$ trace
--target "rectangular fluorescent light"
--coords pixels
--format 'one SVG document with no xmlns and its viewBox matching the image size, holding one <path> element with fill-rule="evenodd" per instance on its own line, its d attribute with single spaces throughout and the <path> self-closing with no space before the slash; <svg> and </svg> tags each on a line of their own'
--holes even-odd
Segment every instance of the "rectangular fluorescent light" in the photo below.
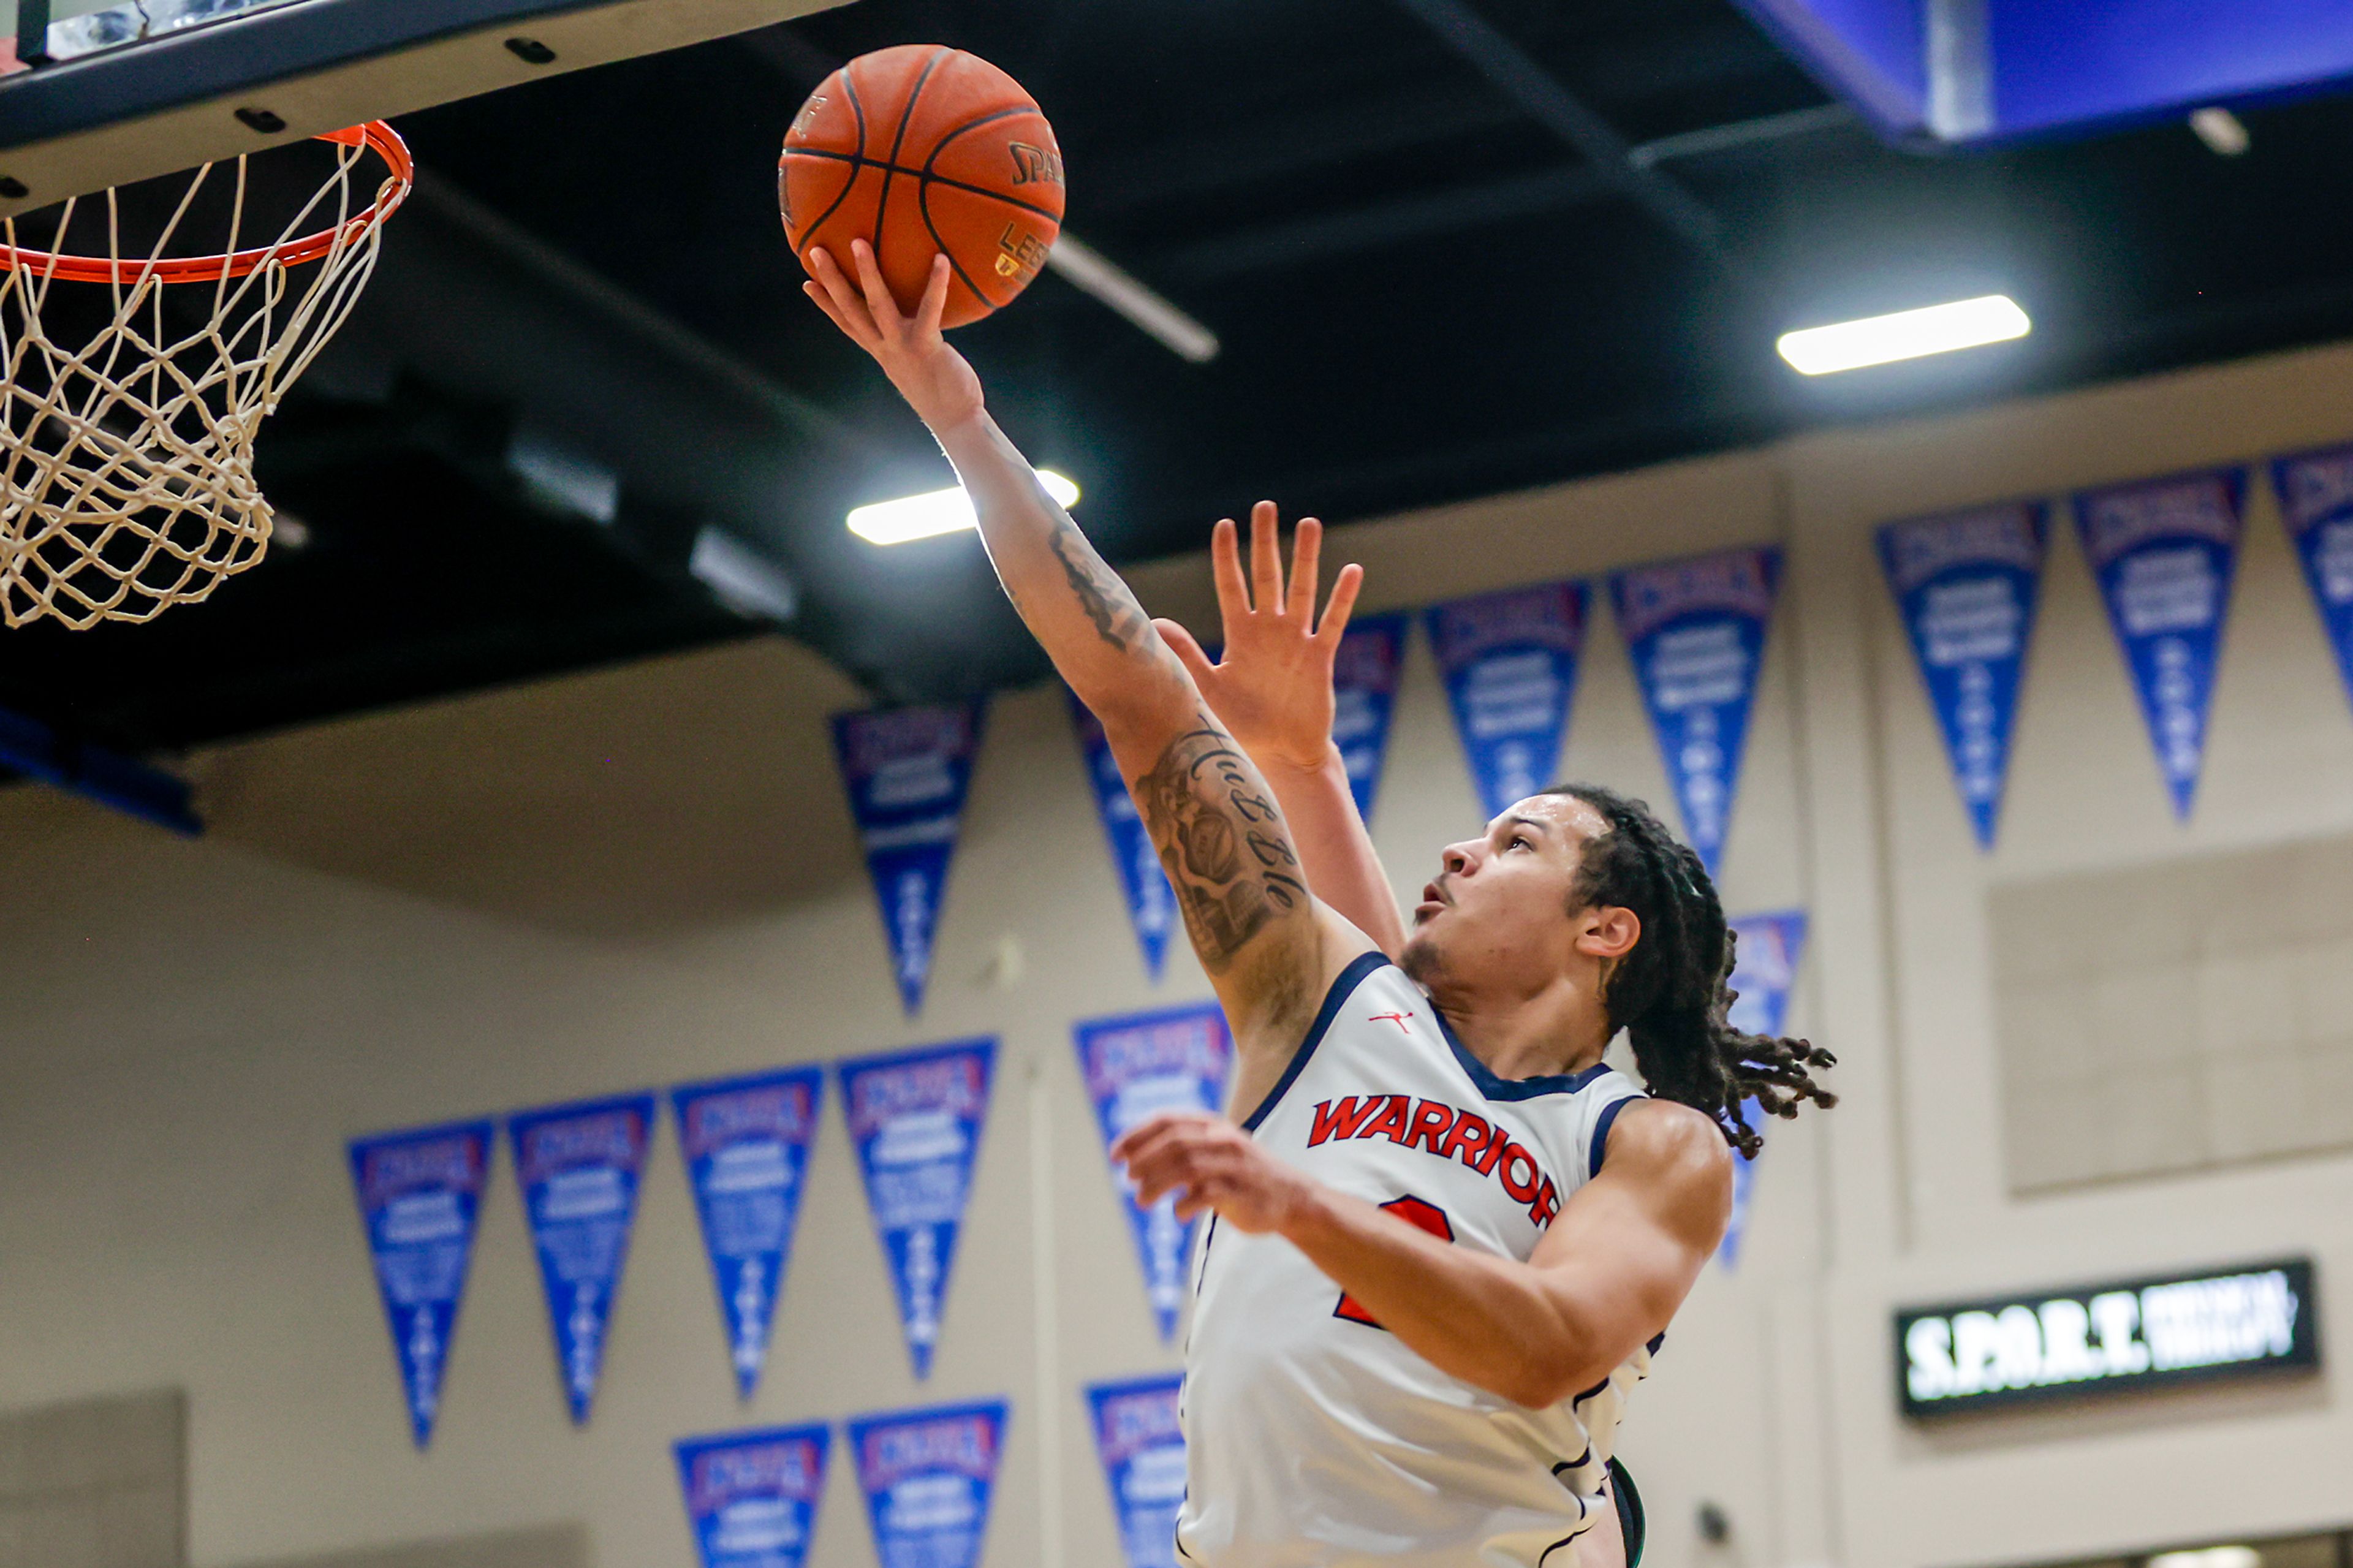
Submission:
<svg viewBox="0 0 2353 1568">
<path fill-rule="evenodd" d="M 2028 334 L 2032 325 L 2023 310 L 2006 295 L 1989 296 L 1788 332 L 1777 341 L 1780 355 L 1802 374 L 1819 375 L 2021 338 Z"/>
<path fill-rule="evenodd" d="M 2259 1552 L 2248 1545 L 2234 1544 L 2161 1552 L 2148 1557 L 2147 1568 L 2262 1568 L 2263 1559 Z"/>
<path fill-rule="evenodd" d="M 701 529 L 692 545 L 688 570 L 731 610 L 744 617 L 786 622 L 794 618 L 797 606 L 797 589 L 794 582 L 774 561 L 722 529 L 707 525 Z"/>
<path fill-rule="evenodd" d="M 857 507 L 847 515 L 849 530 L 876 545 L 894 544 L 976 527 L 976 517 L 968 497 L 961 486 Z M 1053 470 L 1039 469 L 1037 478 L 1056 504 L 1067 508 L 1076 503 L 1082 491 L 1074 481 Z"/>
</svg>

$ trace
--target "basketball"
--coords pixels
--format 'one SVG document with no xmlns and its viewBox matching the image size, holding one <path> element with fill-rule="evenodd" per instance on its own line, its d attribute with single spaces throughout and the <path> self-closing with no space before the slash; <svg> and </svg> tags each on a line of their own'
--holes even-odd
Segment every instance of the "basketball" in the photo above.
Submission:
<svg viewBox="0 0 2353 1568">
<path fill-rule="evenodd" d="M 863 237 L 873 247 L 880 269 L 902 309 L 911 312 L 920 301 L 936 253 L 945 252 L 954 268 L 943 323 L 950 328 L 976 321 L 1010 302 L 1037 275 L 1059 233 L 1066 199 L 1062 164 L 1052 130 L 1033 100 L 1009 75 L 972 54 L 943 46 L 908 45 L 880 49 L 851 60 L 820 84 L 798 111 L 786 137 L 778 172 L 779 205 L 787 239 L 806 268 L 820 246 L 854 279 L 849 241 Z"/>
</svg>

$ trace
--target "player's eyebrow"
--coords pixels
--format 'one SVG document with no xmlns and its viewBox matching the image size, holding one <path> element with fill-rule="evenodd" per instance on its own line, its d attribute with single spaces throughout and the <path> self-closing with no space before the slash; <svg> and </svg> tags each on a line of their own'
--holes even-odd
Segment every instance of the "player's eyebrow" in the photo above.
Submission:
<svg viewBox="0 0 2353 1568">
<path fill-rule="evenodd" d="M 1516 826 L 1527 827 L 1541 833 L 1549 831 L 1549 825 L 1538 819 L 1514 815 L 1501 819 L 1505 826 Z"/>
</svg>

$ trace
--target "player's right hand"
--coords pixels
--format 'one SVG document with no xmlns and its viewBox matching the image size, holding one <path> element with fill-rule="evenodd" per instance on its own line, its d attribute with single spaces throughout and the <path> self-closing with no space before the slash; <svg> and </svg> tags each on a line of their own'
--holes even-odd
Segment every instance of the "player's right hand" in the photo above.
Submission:
<svg viewBox="0 0 2353 1568">
<path fill-rule="evenodd" d="M 864 239 L 853 239 L 850 257 L 858 275 L 856 283 L 844 274 L 838 260 L 822 247 L 812 249 L 809 259 L 817 274 L 803 289 L 845 334 L 873 357 L 908 404 L 935 434 L 942 434 L 983 411 L 982 385 L 966 360 L 944 342 L 941 325 L 951 278 L 948 258 L 937 255 L 924 295 L 912 316 L 901 312 Z"/>
<path fill-rule="evenodd" d="M 1288 585 L 1280 557 L 1278 512 L 1273 501 L 1260 501 L 1250 514 L 1250 574 L 1244 578 L 1234 520 L 1220 520 L 1213 533 L 1211 556 L 1224 632 L 1221 662 L 1213 665 L 1192 636 L 1171 620 L 1155 621 L 1164 639 L 1186 665 L 1215 715 L 1249 755 L 1261 765 L 1282 764 L 1305 772 L 1324 766 L 1332 747 L 1334 661 L 1362 582 L 1362 568 L 1352 563 L 1340 570 L 1319 625 L 1315 617 L 1322 525 L 1313 517 L 1297 523 Z"/>
</svg>

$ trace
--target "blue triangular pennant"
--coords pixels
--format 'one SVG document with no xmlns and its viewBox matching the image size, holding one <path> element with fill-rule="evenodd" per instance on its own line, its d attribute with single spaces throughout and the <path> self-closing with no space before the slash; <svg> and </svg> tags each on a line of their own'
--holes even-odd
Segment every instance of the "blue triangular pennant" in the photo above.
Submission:
<svg viewBox="0 0 2353 1568">
<path fill-rule="evenodd" d="M 415 1445 L 421 1449 L 429 1443 L 438 1409 L 444 1370 L 468 1275 L 481 1198 L 488 1181 L 493 1124 L 484 1121 L 403 1131 L 353 1141 L 348 1151 L 355 1191 L 403 1384 Z"/>
<path fill-rule="evenodd" d="M 1098 720 L 1074 694 L 1066 690 L 1082 756 L 1148 974 L 1155 983 L 1160 977 L 1175 915 L 1174 894 Z"/>
<path fill-rule="evenodd" d="M 1717 873 L 1733 809 L 1753 701 L 1779 571 L 1779 552 L 1757 546 L 1645 565 L 1613 574 L 1609 585 L 1616 615 L 1682 815 L 1685 837 L 1712 877 Z"/>
<path fill-rule="evenodd" d="M 831 1431 L 823 1425 L 721 1434 L 681 1440 L 674 1446 L 686 1510 L 702 1568 L 803 1568 L 824 1491 Z"/>
<path fill-rule="evenodd" d="M 2073 500 L 2076 525 L 2130 673 L 2177 817 L 2189 816 L 2201 772 L 2207 721 L 2235 565 L 2246 470 L 2233 468 L 2206 470 L 2079 493 Z"/>
<path fill-rule="evenodd" d="M 981 1557 L 1008 1416 L 1007 1403 L 997 1400 L 956 1406 L 875 1415 L 849 1419 L 846 1425 L 882 1568 L 977 1568 Z"/>
<path fill-rule="evenodd" d="M 1981 849 L 1994 843 L 2004 791 L 2015 713 L 2036 607 L 2046 535 L 2045 508 L 2039 503 L 2014 502 L 1955 514 L 1889 523 L 1877 535 L 1883 569 L 1909 635 L 1922 677 L 1941 729 L 1956 784 Z"/>
<path fill-rule="evenodd" d="M 1090 1386 L 1085 1390 L 1096 1450 L 1108 1484 L 1128 1568 L 1181 1568 L 1176 1552 L 1175 1530 L 1187 1489 L 1186 1447 L 1178 1414 L 1182 1376 L 1168 1375 Z"/>
<path fill-rule="evenodd" d="M 671 1092 L 682 1153 L 709 1256 L 740 1397 L 748 1400 L 758 1382 L 799 1212 L 809 1146 L 815 1133 L 825 1079 L 821 1068 L 807 1067 L 674 1089 Z"/>
<path fill-rule="evenodd" d="M 1587 610 L 1587 587 L 1582 582 L 1563 582 L 1472 597 L 1435 606 L 1426 612 L 1428 630 L 1482 808 L 1490 817 L 1554 782 L 1574 695 Z"/>
<path fill-rule="evenodd" d="M 2275 459 L 2273 474 L 2287 531 L 2302 563 L 2349 698 L 2353 696 L 2353 446 Z"/>
<path fill-rule="evenodd" d="M 985 703 L 978 700 L 966 704 L 842 713 L 832 720 L 835 751 L 876 892 L 903 1007 L 911 1016 L 919 1009 L 930 970 L 936 924 L 982 727 Z"/>
<path fill-rule="evenodd" d="M 1334 665 L 1333 686 L 1335 706 L 1331 737 L 1340 752 L 1359 817 L 1370 822 L 1381 774 L 1410 619 L 1402 613 L 1354 618 L 1343 635 Z"/>
<path fill-rule="evenodd" d="M 1135 1124 L 1164 1110 L 1197 1110 L 1216 1114 L 1223 1105 L 1233 1049 L 1224 1013 L 1215 1002 L 1174 1009 L 1080 1023 L 1073 1031 L 1082 1076 L 1096 1111 L 1105 1148 Z M 1133 1185 L 1115 1168 L 1112 1173 L 1130 1218 L 1150 1302 L 1164 1341 L 1172 1339 L 1187 1294 L 1187 1276 L 1197 1222 L 1178 1219 L 1173 1194 L 1146 1210 L 1136 1205 Z"/>
<path fill-rule="evenodd" d="M 1808 931 L 1807 914 L 1800 910 L 1739 917 L 1727 922 L 1736 939 L 1736 966 L 1726 984 L 1738 995 L 1726 1018 L 1734 1027 L 1753 1035 L 1778 1037 L 1784 1033 L 1789 995 L 1795 984 Z M 1755 1177 L 1755 1159 L 1735 1152 L 1735 1196 L 1728 1226 L 1717 1255 L 1725 1268 L 1736 1267 L 1746 1225 Z M 1769 1120 L 1753 1100 L 1744 1108 L 1749 1126 L 1761 1131 Z"/>
<path fill-rule="evenodd" d="M 839 1068 L 844 1107 L 877 1234 L 893 1282 L 915 1375 L 928 1377 L 940 1327 L 960 1226 L 969 1194 L 974 1162 L 988 1104 L 997 1041 L 985 1038 L 845 1062 Z"/>
<path fill-rule="evenodd" d="M 586 1423 L 599 1378 L 606 1335 L 626 1259 L 644 1161 L 654 1126 L 655 1097 L 646 1093 L 519 1112 L 507 1121 L 525 1214 L 539 1259 L 562 1384 L 574 1423 Z"/>
</svg>

